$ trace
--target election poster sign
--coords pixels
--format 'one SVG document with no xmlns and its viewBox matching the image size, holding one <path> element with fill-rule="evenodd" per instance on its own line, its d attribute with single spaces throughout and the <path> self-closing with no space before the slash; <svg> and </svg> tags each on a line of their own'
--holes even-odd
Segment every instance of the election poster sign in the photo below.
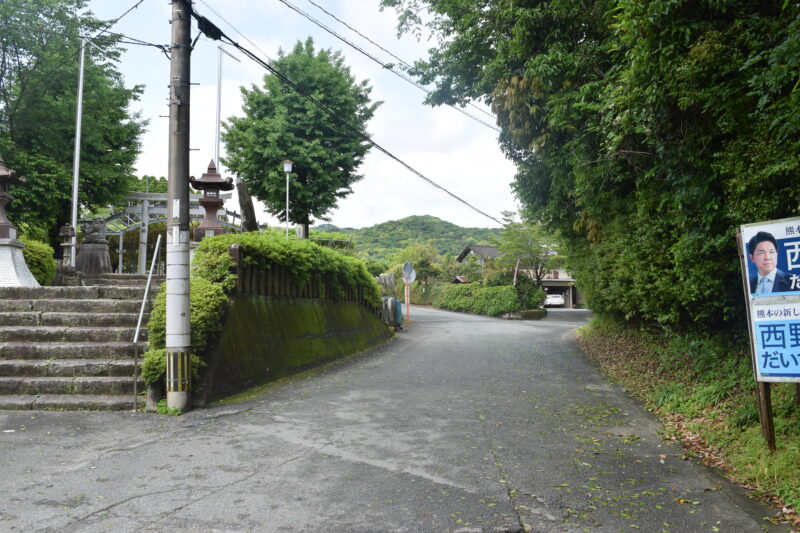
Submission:
<svg viewBox="0 0 800 533">
<path fill-rule="evenodd" d="M 772 382 L 786 381 L 800 382 L 800 218 L 788 219 L 743 225 L 740 229 L 743 276 L 743 285 L 745 289 L 749 308 L 750 330 L 756 376 L 757 381 Z"/>
<path fill-rule="evenodd" d="M 743 251 L 747 264 L 748 292 L 755 297 L 763 297 L 784 294 L 800 294 L 800 218 L 795 218 L 741 226 Z"/>
<path fill-rule="evenodd" d="M 781 302 L 777 303 L 753 305 L 752 309 L 754 314 L 751 318 L 755 349 L 755 364 L 759 381 L 800 381 L 800 303 Z"/>
</svg>

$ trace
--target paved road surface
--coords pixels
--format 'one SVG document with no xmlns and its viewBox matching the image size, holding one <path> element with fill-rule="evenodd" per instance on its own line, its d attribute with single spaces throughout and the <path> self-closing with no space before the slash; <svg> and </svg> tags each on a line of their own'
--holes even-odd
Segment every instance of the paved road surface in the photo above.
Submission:
<svg viewBox="0 0 800 533">
<path fill-rule="evenodd" d="M 378 350 L 278 384 L 252 400 L 192 412 L 181 417 L 112 413 L 0 412 L 0 531 L 117 532 L 132 531 L 425 532 L 537 531 L 760 532 L 766 511 L 711 472 L 682 456 L 681 448 L 658 439 L 658 423 L 614 385 L 609 385 L 571 343 L 575 330 L 588 318 L 586 312 L 561 310 L 538 322 L 516 322 L 414 308 L 414 324 Z"/>
</svg>

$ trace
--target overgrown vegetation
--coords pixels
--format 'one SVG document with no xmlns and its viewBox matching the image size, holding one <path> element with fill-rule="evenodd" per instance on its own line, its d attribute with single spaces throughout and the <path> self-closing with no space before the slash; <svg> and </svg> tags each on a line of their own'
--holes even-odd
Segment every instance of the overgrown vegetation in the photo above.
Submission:
<svg viewBox="0 0 800 533">
<path fill-rule="evenodd" d="M 752 364 L 744 340 L 723 335 L 694 337 L 621 327 L 616 320 L 600 315 L 581 331 L 579 341 L 583 348 L 609 374 L 662 418 L 668 431 L 667 437 L 681 440 L 686 448 L 699 455 L 705 463 L 723 470 L 732 480 L 753 488 L 765 498 L 785 507 L 785 518 L 800 526 L 796 511 L 800 505 L 800 473 L 796 467 L 800 460 L 800 408 L 796 401 L 794 383 L 777 383 L 772 385 L 777 445 L 777 453 L 770 454 L 761 434 L 757 411 Z"/>
<path fill-rule="evenodd" d="M 576 2 L 543 2 L 476 4 L 467 0 L 381 0 L 399 11 L 401 29 L 412 30 L 423 23 L 418 13 L 423 13 L 438 45 L 430 50 L 430 59 L 415 65 L 421 79 L 439 86 L 427 99 L 431 104 L 456 103 L 473 98 L 489 102 L 497 114 L 502 148 L 518 167 L 514 188 L 528 215 L 562 237 L 569 267 L 591 308 L 630 321 L 659 324 L 674 329 L 712 332 L 741 330 L 745 319 L 734 228 L 739 224 L 800 215 L 795 189 L 800 175 L 800 88 L 800 6 L 795 2 L 767 2 L 684 0 L 604 0 L 587 4 Z"/>
</svg>

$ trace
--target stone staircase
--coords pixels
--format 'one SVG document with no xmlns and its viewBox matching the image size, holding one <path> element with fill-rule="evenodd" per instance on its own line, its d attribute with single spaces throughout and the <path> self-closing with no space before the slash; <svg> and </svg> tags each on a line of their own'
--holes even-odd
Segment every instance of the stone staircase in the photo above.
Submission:
<svg viewBox="0 0 800 533">
<path fill-rule="evenodd" d="M 0 409 L 107 410 L 133 409 L 134 369 L 134 352 L 137 348 L 140 355 L 146 350 L 146 314 L 137 346 L 132 343 L 146 282 L 145 276 L 108 274 L 85 281 L 86 286 L 29 288 L 11 287 L 0 288 Z M 150 292 L 151 298 L 155 295 L 159 280 L 154 279 Z M 139 393 L 145 389 L 140 379 L 138 386 Z"/>
</svg>

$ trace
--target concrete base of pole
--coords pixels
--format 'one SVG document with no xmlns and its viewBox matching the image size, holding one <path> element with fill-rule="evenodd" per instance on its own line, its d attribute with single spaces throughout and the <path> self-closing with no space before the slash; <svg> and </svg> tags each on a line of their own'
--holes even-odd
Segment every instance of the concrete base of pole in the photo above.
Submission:
<svg viewBox="0 0 800 533">
<path fill-rule="evenodd" d="M 190 393 L 191 387 L 190 378 L 191 374 L 190 357 L 188 352 L 168 352 L 166 364 L 167 390 L 167 407 L 172 408 L 179 409 L 184 412 L 190 408 Z"/>
<path fill-rule="evenodd" d="M 168 391 L 166 396 L 168 408 L 177 409 L 181 411 L 185 411 L 189 410 L 190 406 L 189 401 L 190 397 L 188 392 Z"/>
</svg>

